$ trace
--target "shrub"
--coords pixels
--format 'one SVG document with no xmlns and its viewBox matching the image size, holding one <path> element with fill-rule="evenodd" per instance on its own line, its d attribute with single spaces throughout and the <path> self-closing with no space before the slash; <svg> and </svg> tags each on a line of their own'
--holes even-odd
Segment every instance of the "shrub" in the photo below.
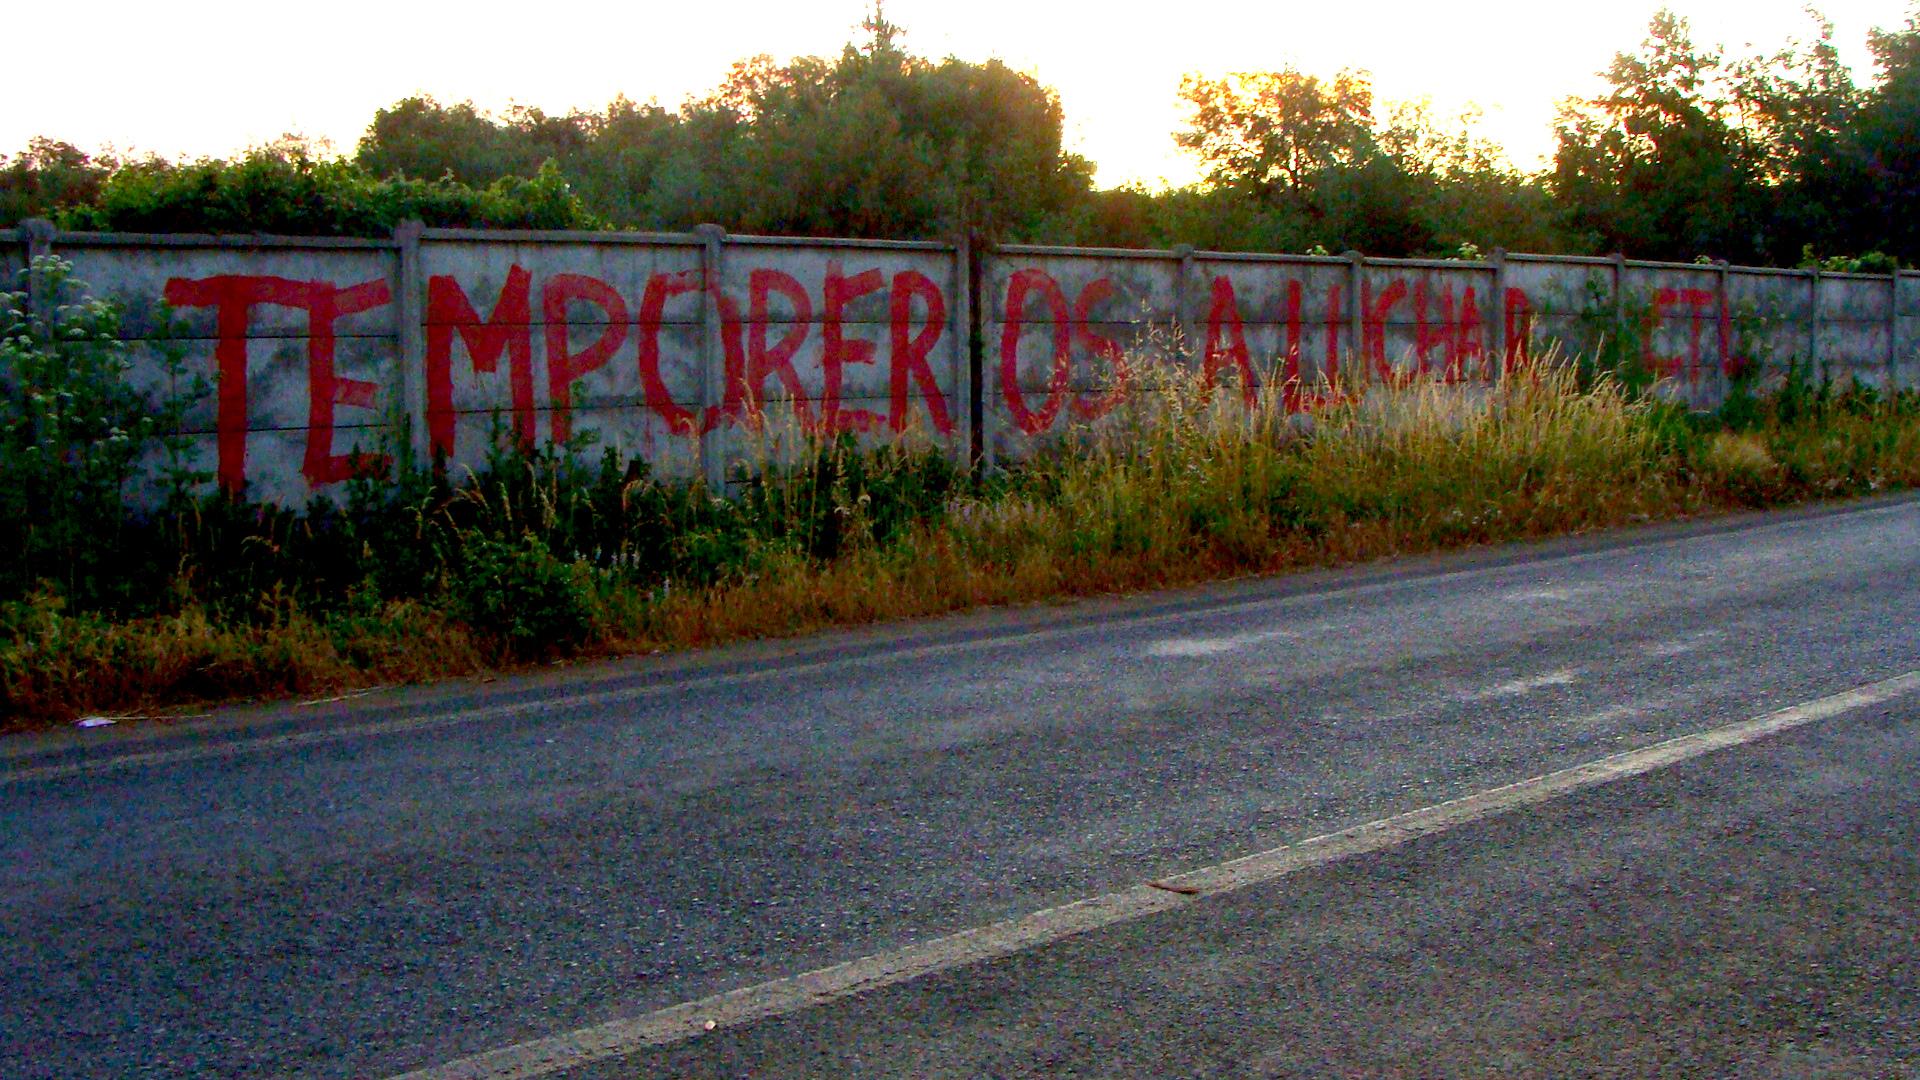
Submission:
<svg viewBox="0 0 1920 1080">
<path fill-rule="evenodd" d="M 347 160 L 317 160 L 298 148 L 262 148 L 234 161 L 208 160 L 178 165 L 155 160 L 121 167 L 107 179 L 93 203 L 63 210 L 56 220 L 65 229 L 135 232 L 198 232 L 381 237 L 405 220 L 418 219 L 430 226 L 532 229 L 591 229 L 601 225 L 573 194 L 557 166 L 549 160 L 532 178 L 504 177 L 481 189 L 446 179 L 377 178 Z"/>
<path fill-rule="evenodd" d="M 82 298 L 65 261 L 43 256 L 25 272 L 46 302 L 43 311 L 29 311 L 27 289 L 0 293 L 0 548 L 16 554 L 0 563 L 0 598 L 18 598 L 42 580 L 54 583 L 65 596 L 86 606 L 117 606 L 151 584 L 151 574 L 133 572 L 153 548 L 141 542 L 142 524 L 127 512 L 125 494 L 153 440 L 165 440 L 177 430 L 182 400 L 159 401 L 129 383 L 130 360 L 119 334 L 120 312 L 107 302 Z"/>
<path fill-rule="evenodd" d="M 594 627 L 594 607 L 589 574 L 584 566 L 567 564 L 556 557 L 538 537 L 526 535 L 514 540 L 479 539 L 468 544 L 451 594 L 458 614 L 473 628 L 497 638 L 513 657 L 529 659 L 567 652 L 588 639 Z"/>
</svg>

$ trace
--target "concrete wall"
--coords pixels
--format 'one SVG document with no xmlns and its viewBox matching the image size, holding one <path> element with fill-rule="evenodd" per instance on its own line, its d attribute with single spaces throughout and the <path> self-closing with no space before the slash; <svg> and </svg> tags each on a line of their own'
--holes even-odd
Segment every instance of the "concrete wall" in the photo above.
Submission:
<svg viewBox="0 0 1920 1080">
<path fill-rule="evenodd" d="M 848 432 L 863 440 L 920 437 L 963 457 L 970 442 L 966 337 L 966 252 L 951 245 L 726 237 L 716 229 L 692 235 L 493 233 L 413 228 L 381 241 L 109 234 L 41 235 L 35 245 L 72 263 L 74 280 L 122 307 L 137 380 L 156 391 L 167 383 L 167 356 L 215 385 L 188 413 L 189 466 L 213 473 L 227 489 L 286 503 L 305 503 L 384 455 L 444 453 L 455 466 L 479 466 L 498 437 L 612 448 L 623 460 L 644 456 L 658 472 L 723 480 L 731 468 L 783 453 L 779 432 Z M 26 230 L 0 236 L 0 267 L 25 261 Z"/>
<path fill-rule="evenodd" d="M 1526 356 L 1592 354 L 1622 330 L 1647 369 L 1665 378 L 1660 392 L 1703 408 L 1721 401 L 1734 374 L 1756 366 L 1763 384 L 1812 357 L 1812 373 L 1879 387 L 1914 387 L 1920 330 L 1920 275 L 1860 275 L 1591 258 L 1500 255 L 1484 262 L 1245 255 L 1185 251 L 1099 251 L 1011 245 L 986 258 L 982 278 L 984 433 L 988 454 L 1014 460 L 1075 421 L 1098 420 L 1125 395 L 1129 378 L 1112 361 L 1122 352 L 1135 361 L 1178 358 L 1235 387 L 1276 389 L 1290 408 L 1307 408 L 1336 383 L 1403 379 L 1419 372 L 1454 381 L 1486 380 Z"/>
<path fill-rule="evenodd" d="M 1044 439 L 1109 414 L 1153 364 L 1189 363 L 1243 393 L 1263 389 L 1306 409 L 1332 384 L 1400 379 L 1421 372 L 1456 381 L 1486 380 L 1525 356 L 1590 352 L 1624 326 L 1647 367 L 1669 377 L 1662 391 L 1702 407 L 1720 400 L 1733 373 L 1755 364 L 1768 379 L 1811 356 L 1837 377 L 1877 386 L 1913 387 L 1920 332 L 1920 278 L 1513 255 L 1482 263 L 1006 246 L 972 260 L 963 245 L 730 237 L 713 228 L 671 235 L 401 230 L 385 241 L 61 233 L 33 224 L 0 236 L 0 271 L 11 284 L 30 254 L 53 253 L 73 263 L 75 280 L 121 306 L 139 381 L 162 390 L 170 355 L 184 377 L 206 376 L 215 386 L 188 414 L 191 464 L 254 496 L 294 504 L 333 490 L 357 468 L 399 452 L 477 467 L 498 438 L 560 441 L 647 459 L 660 474 L 723 477 L 781 454 L 770 432 L 851 433 L 863 440 L 928 439 L 953 455 L 1018 460 Z M 966 346 L 977 321 L 979 355 Z"/>
</svg>

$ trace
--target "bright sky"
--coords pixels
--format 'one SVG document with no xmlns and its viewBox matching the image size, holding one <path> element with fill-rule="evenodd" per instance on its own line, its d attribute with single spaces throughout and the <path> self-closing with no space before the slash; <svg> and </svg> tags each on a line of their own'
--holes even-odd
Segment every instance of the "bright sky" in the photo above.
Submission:
<svg viewBox="0 0 1920 1080">
<path fill-rule="evenodd" d="M 411 0 L 332 0 L 321 6 L 254 0 L 95 0 L 88 4 L 19 3 L 8 14 L 7 103 L 0 111 L 0 154 L 40 133 L 93 149 L 109 146 L 178 155 L 224 155 L 290 132 L 327 139 L 349 151 L 377 109 L 415 91 L 496 110 L 516 102 L 555 112 L 602 106 L 618 94 L 670 105 L 715 86 L 734 60 L 755 54 L 831 54 L 858 36 L 866 0 L 707 3 L 599 2 L 512 4 L 483 0 L 457 4 Z M 1486 111 L 1481 133 L 1505 145 L 1517 164 L 1530 168 L 1550 153 L 1554 103 L 1563 96 L 1592 93 L 1614 52 L 1638 46 L 1658 0 L 1576 4 L 1485 0 L 1463 5 L 1385 0 L 1362 4 L 1203 0 L 1131 8 L 1028 0 L 888 0 L 888 18 L 906 28 L 905 46 L 920 55 L 1005 60 L 1058 90 L 1072 147 L 1098 163 L 1100 184 L 1189 180 L 1194 168 L 1171 142 L 1183 118 L 1176 92 L 1182 73 L 1270 70 L 1289 64 L 1322 75 L 1350 66 L 1372 70 L 1380 100 L 1430 96 L 1442 115 L 1474 102 Z M 1789 38 L 1814 32 L 1799 0 L 1672 0 L 1700 42 L 1772 50 Z M 1871 76 L 1865 33 L 1905 21 L 1903 0 L 1828 0 L 1819 6 L 1836 23 L 1836 41 L 1864 84 Z"/>
</svg>

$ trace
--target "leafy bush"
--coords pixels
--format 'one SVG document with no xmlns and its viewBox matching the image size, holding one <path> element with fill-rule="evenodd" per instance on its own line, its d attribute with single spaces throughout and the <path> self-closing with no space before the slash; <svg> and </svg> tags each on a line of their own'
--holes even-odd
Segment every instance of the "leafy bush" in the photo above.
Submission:
<svg viewBox="0 0 1920 1080">
<path fill-rule="evenodd" d="M 481 189 L 446 179 L 377 178 L 347 160 L 317 160 L 299 148 L 262 148 L 234 161 L 207 160 L 178 166 L 155 160 L 122 167 L 105 180 L 94 202 L 62 211 L 56 221 L 66 229 L 135 232 L 194 232 L 383 237 L 404 220 L 418 219 L 430 226 L 544 229 L 590 229 L 600 225 L 573 194 L 557 166 L 548 161 L 530 178 L 504 177 Z"/>
<path fill-rule="evenodd" d="M 130 384 L 127 348 L 119 336 L 120 312 L 107 302 L 82 298 L 66 263 L 56 258 L 35 259 L 16 291 L 0 293 L 0 548 L 16 554 L 0 563 L 0 598 L 20 598 L 42 580 L 56 583 L 63 594 L 90 606 L 114 607 L 147 584 L 131 569 L 150 548 L 140 542 L 141 523 L 127 512 L 126 493 L 154 439 L 164 443 L 176 431 L 184 400 L 160 401 Z M 28 279 L 45 302 L 42 312 L 29 310 Z"/>
<path fill-rule="evenodd" d="M 567 564 L 555 556 L 537 536 L 525 535 L 516 540 L 479 539 L 466 547 L 460 573 L 455 579 L 452 597 L 457 612 L 471 627 L 498 637 L 513 656 L 526 659 L 570 651 L 592 635 L 594 610 L 588 574 L 583 566 Z"/>
</svg>

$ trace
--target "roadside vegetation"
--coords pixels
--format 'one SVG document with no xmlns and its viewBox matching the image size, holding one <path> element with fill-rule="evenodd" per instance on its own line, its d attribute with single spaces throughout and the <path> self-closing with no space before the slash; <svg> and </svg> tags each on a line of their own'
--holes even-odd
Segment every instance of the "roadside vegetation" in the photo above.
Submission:
<svg viewBox="0 0 1920 1080">
<path fill-rule="evenodd" d="M 198 387 L 181 376 L 161 399 L 130 386 L 116 312 L 94 301 L 65 304 L 43 323 L 25 319 L 20 298 L 0 295 L 0 542 L 18 555 L 0 566 L 0 728 L 249 697 L 314 695 L 575 658 L 681 648 L 972 607 L 1148 588 L 1907 487 L 1920 483 L 1920 395 L 1835 386 L 1804 365 L 1769 387 L 1738 382 L 1719 411 L 1701 415 L 1664 401 L 1643 374 L 1546 359 L 1487 383 L 1305 387 L 1311 408 L 1290 414 L 1282 387 L 1262 387 L 1254 400 L 1144 355 L 1129 399 L 1105 420 L 1012 469 L 972 474 L 926 444 L 861 449 L 848 439 L 792 445 L 723 496 L 592 447 L 566 452 L 499 441 L 490 461 L 470 474 L 403 461 L 393 475 L 349 482 L 344 498 L 294 511 L 208 492 L 207 478 L 183 467 L 178 422 Z M 130 506 L 136 476 L 159 477 L 160 497 Z"/>
<path fill-rule="evenodd" d="M 0 632 L 0 728 L 254 696 L 312 695 L 573 658 L 667 649 L 992 604 L 1147 588 L 1913 486 L 1920 481 L 1920 397 L 1829 383 L 1813 360 L 1768 385 L 1738 384 L 1716 413 L 1691 414 L 1604 357 L 1541 361 L 1492 385 L 1296 387 L 1314 406 L 1291 416 L 1274 386 L 1247 402 L 1140 357 L 1135 393 L 1109 419 L 1016 469 L 975 473 L 910 440 L 885 450 L 815 441 L 719 494 L 587 445 L 565 453 L 499 441 L 486 466 L 467 474 L 400 457 L 392 475 L 351 481 L 341 499 L 292 510 L 209 493 L 176 435 L 198 387 L 176 363 L 168 397 L 129 385 L 116 311 L 78 302 L 37 324 L 0 293 Z M 96 155 L 49 137 L 0 162 L 0 228 L 41 216 L 69 229 L 380 236 L 409 218 L 440 227 L 682 229 L 710 221 L 737 232 L 1292 251 L 1459 256 L 1493 248 L 1884 271 L 1920 258 L 1920 18 L 1870 36 L 1874 84 L 1857 86 L 1817 14 L 1805 40 L 1746 57 L 1695 44 L 1683 19 L 1661 12 L 1639 48 L 1618 54 L 1595 98 L 1562 103 L 1554 162 L 1537 176 L 1517 171 L 1462 118 L 1437 118 L 1422 103 L 1376 103 L 1366 72 L 1194 74 L 1178 90 L 1189 120 L 1176 138 L 1206 169 L 1203 182 L 1176 190 L 1095 189 L 1093 165 L 1067 150 L 1057 95 L 1002 63 L 917 57 L 877 6 L 860 40 L 833 57 L 742 60 L 711 93 L 672 108 L 617 99 L 602 111 L 556 116 L 521 107 L 501 117 L 416 96 L 379 111 L 349 154 L 291 139 L 225 161 Z"/>
</svg>

